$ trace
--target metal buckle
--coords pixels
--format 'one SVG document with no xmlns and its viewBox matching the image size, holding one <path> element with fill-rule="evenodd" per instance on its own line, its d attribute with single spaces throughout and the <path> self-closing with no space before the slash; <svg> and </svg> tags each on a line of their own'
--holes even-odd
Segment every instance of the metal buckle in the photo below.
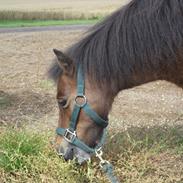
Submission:
<svg viewBox="0 0 183 183">
<path fill-rule="evenodd" d="M 66 129 L 64 136 L 63 136 L 65 140 L 69 142 L 70 143 L 72 143 L 76 137 L 76 131 L 73 132 L 68 129 Z"/>
<path fill-rule="evenodd" d="M 85 106 L 87 102 L 87 99 L 85 95 L 77 95 L 75 98 L 75 103 L 78 107 L 82 107 L 81 108 Z M 84 101 L 79 102 L 76 100 L 81 99 Z"/>
<path fill-rule="evenodd" d="M 103 156 L 103 153 L 102 148 L 98 148 L 100 149 L 95 150 L 96 157 L 100 160 L 100 163 L 99 164 L 102 169 L 105 164 L 110 164 L 109 161 L 103 159 L 102 154 Z"/>
</svg>

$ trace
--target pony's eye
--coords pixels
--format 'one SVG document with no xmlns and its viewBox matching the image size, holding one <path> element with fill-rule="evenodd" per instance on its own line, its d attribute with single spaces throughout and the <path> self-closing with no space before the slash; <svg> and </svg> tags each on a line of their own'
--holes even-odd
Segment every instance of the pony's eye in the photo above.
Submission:
<svg viewBox="0 0 183 183">
<path fill-rule="evenodd" d="M 67 99 L 65 98 L 60 98 L 62 99 L 58 99 L 58 101 L 59 107 L 66 108 L 67 106 Z"/>
</svg>

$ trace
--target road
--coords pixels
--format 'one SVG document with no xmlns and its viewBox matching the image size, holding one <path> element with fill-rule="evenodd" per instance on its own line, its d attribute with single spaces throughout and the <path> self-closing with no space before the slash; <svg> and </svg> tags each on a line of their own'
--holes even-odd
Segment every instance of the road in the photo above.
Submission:
<svg viewBox="0 0 183 183">
<path fill-rule="evenodd" d="M 10 33 L 25 32 L 33 32 L 48 31 L 60 31 L 75 30 L 84 30 L 92 26 L 90 25 L 67 25 L 63 26 L 48 26 L 32 27 L 26 27 L 10 28 L 0 28 L 0 34 L 5 33 Z"/>
</svg>

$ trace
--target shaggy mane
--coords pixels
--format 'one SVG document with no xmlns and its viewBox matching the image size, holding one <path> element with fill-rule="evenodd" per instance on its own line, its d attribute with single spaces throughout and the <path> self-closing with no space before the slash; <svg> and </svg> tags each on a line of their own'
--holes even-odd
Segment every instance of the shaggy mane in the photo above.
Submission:
<svg viewBox="0 0 183 183">
<path fill-rule="evenodd" d="M 82 65 L 84 71 L 87 76 L 98 84 L 105 83 L 113 83 L 120 89 L 124 83 L 121 80 L 128 81 L 129 77 L 139 71 L 143 73 L 147 71 L 156 71 L 160 65 L 164 62 L 167 64 L 171 64 L 176 58 L 176 53 L 183 45 L 183 0 L 132 0 L 131 2 L 114 13 L 99 23 L 92 27 L 84 38 L 66 50 L 66 54 L 72 58 L 76 68 L 80 65 Z M 60 69 L 56 63 L 51 69 L 51 78 L 57 78 L 60 74 Z"/>
</svg>

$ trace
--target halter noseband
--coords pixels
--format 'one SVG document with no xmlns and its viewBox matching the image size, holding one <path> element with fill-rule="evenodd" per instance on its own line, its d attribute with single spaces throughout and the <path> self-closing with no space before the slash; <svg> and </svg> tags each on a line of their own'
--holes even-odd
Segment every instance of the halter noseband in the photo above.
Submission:
<svg viewBox="0 0 183 183">
<path fill-rule="evenodd" d="M 84 75 L 82 71 L 81 66 L 78 67 L 77 78 L 77 95 L 75 98 L 75 103 L 71 117 L 70 121 L 69 128 L 65 129 L 66 128 L 57 128 L 56 131 L 57 134 L 64 137 L 65 140 L 71 144 L 72 144 L 77 147 L 78 147 L 88 153 L 92 154 L 97 152 L 102 146 L 104 142 L 105 138 L 105 128 L 107 127 L 108 123 L 109 122 L 105 120 L 100 117 L 90 106 L 87 101 L 87 99 L 85 95 L 85 84 Z M 81 109 L 91 118 L 93 122 L 94 122 L 99 126 L 103 127 L 104 129 L 102 136 L 99 143 L 93 148 L 90 147 L 78 138 L 76 132 L 76 128 L 78 119 Z M 77 101 L 81 98 L 82 102 Z"/>
</svg>

